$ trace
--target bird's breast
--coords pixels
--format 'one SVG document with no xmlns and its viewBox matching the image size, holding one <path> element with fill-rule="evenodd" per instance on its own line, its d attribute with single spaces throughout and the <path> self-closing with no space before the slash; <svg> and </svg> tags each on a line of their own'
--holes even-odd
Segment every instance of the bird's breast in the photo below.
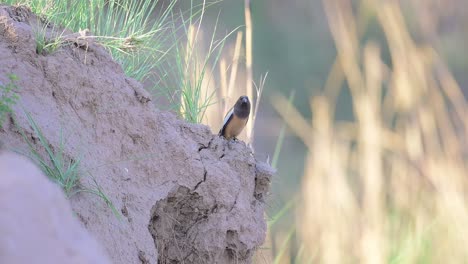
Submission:
<svg viewBox="0 0 468 264">
<path fill-rule="evenodd" d="M 237 137 L 242 131 L 246 124 L 248 119 L 242 119 L 238 117 L 235 115 L 233 115 L 230 121 L 227 125 L 225 129 L 225 133 L 224 134 L 225 138 L 229 139 L 233 137 Z"/>
</svg>

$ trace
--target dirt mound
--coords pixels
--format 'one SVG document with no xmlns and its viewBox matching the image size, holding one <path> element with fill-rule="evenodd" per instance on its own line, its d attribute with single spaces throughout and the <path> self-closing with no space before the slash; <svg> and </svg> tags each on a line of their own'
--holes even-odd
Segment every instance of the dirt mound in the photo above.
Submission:
<svg viewBox="0 0 468 264">
<path fill-rule="evenodd" d="M 249 263 L 254 250 L 263 243 L 266 229 L 263 198 L 266 194 L 272 172 L 268 166 L 258 163 L 244 142 L 227 142 L 212 134 L 207 126 L 190 124 L 176 118 L 173 114 L 159 111 L 149 102 L 149 97 L 138 82 L 125 76 L 121 68 L 102 47 L 93 43 L 83 44 L 82 40 L 72 36 L 57 50 L 47 55 L 37 54 L 34 30 L 41 24 L 26 8 L 0 7 L 0 82 L 8 83 L 7 75 L 12 73 L 18 76 L 21 100 L 15 107 L 16 119 L 11 118 L 4 124 L 0 134 L 6 148 L 27 151 L 27 146 L 17 128 L 22 128 L 33 141 L 37 141 L 23 110 L 28 111 L 39 126 L 53 149 L 60 149 L 62 133 L 65 138 L 63 150 L 67 159 L 80 160 L 82 175 L 92 175 L 124 217 L 119 220 L 105 203 L 94 195 L 80 193 L 70 199 L 73 210 L 86 227 L 105 248 L 115 263 L 215 263 Z M 87 185 L 91 177 L 84 176 L 82 184 Z"/>
<path fill-rule="evenodd" d="M 176 185 L 165 199 L 158 201 L 151 211 L 150 231 L 154 238 L 158 249 L 159 256 L 166 260 L 164 263 L 176 263 L 184 261 L 188 263 L 249 263 L 256 247 L 261 242 L 266 231 L 266 227 L 263 217 L 263 196 L 253 196 L 269 185 L 269 178 L 272 173 L 269 167 L 256 165 L 253 157 L 245 154 L 245 146 L 241 144 L 231 144 L 215 136 L 206 146 L 201 146 L 199 151 L 201 160 L 204 166 L 204 178 L 191 189 L 181 185 Z M 212 162 L 217 160 L 222 162 Z"/>
</svg>

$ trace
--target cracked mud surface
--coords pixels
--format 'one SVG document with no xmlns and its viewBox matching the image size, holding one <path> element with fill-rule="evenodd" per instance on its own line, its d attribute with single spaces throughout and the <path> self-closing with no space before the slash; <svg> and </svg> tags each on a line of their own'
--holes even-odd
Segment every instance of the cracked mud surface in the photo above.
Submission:
<svg viewBox="0 0 468 264">
<path fill-rule="evenodd" d="M 157 202 L 151 211 L 152 218 L 149 224 L 149 229 L 155 241 L 159 256 L 159 263 L 250 263 L 255 249 L 263 242 L 266 226 L 263 218 L 264 206 L 262 199 L 266 192 L 272 172 L 270 168 L 261 164 L 257 165 L 248 148 L 241 142 L 227 142 L 219 138 L 214 138 L 207 146 L 199 149 L 200 159 L 204 166 L 204 178 L 192 189 L 182 186 L 176 186 L 171 190 L 166 198 Z M 218 159 L 223 162 L 214 162 Z"/>
<path fill-rule="evenodd" d="M 176 118 L 173 114 L 157 110 L 152 103 L 149 96 L 138 82 L 125 76 L 121 68 L 101 46 L 91 42 L 86 50 L 80 45 L 67 45 L 48 55 L 37 54 L 33 29 L 39 23 L 37 18 L 22 8 L 0 7 L 0 82 L 8 83 L 7 74 L 13 73 L 19 77 L 20 101 L 15 107 L 16 118 L 6 121 L 0 133 L 5 148 L 26 151 L 27 147 L 16 126 L 21 127 L 29 136 L 33 135 L 22 108 L 31 114 L 51 146 L 57 148 L 60 144 L 60 132 L 65 136 L 64 155 L 70 159 L 81 160 L 80 169 L 84 175 L 92 175 L 121 214 L 121 219 L 117 218 L 103 201 L 92 195 L 81 193 L 70 199 L 73 211 L 86 228 L 102 245 L 115 263 L 250 263 L 252 254 L 265 238 L 264 199 L 268 191 L 272 172 L 269 167 L 256 161 L 249 148 L 242 142 L 228 142 L 214 135 L 207 126 L 189 124 Z M 81 180 L 83 185 L 89 186 L 91 178 L 86 176 Z"/>
</svg>

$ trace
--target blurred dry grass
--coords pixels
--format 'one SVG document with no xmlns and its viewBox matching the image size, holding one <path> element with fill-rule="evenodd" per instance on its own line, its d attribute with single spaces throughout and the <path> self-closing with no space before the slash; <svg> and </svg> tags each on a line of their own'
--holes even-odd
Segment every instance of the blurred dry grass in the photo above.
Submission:
<svg viewBox="0 0 468 264">
<path fill-rule="evenodd" d="M 300 256 L 295 256 L 295 263 L 425 263 L 464 263 L 468 258 L 468 174 L 468 135 L 467 102 L 453 77 L 435 50 L 429 46 L 417 45 L 408 32 L 398 1 L 361 1 L 361 6 L 367 16 L 375 16 L 383 30 L 391 53 L 391 65 L 386 65 L 381 58 L 379 45 L 370 42 L 360 45 L 361 17 L 355 17 L 349 0 L 323 0 L 337 51 L 337 59 L 322 95 L 314 97 L 310 100 L 313 117 L 310 122 L 293 109 L 288 116 L 282 116 L 292 130 L 309 149 L 302 186 L 302 198 L 299 207 L 297 229 L 301 243 Z M 355 122 L 341 122 L 334 119 L 336 98 L 341 91 L 344 82 L 351 91 Z M 289 105 L 286 98 L 279 96 L 273 98 L 273 105 L 281 116 Z M 291 258 L 284 257 L 276 261 L 287 263 Z"/>
</svg>

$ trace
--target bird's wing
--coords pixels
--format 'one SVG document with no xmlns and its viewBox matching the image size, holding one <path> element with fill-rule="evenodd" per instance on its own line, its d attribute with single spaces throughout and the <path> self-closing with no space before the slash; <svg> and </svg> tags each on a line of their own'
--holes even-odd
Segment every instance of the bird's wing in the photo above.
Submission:
<svg viewBox="0 0 468 264">
<path fill-rule="evenodd" d="M 224 131 L 227 125 L 232 118 L 232 117 L 234 113 L 234 107 L 232 107 L 228 112 L 225 117 L 223 121 L 223 124 L 219 132 L 219 135 L 223 135 L 224 133 Z"/>
</svg>

